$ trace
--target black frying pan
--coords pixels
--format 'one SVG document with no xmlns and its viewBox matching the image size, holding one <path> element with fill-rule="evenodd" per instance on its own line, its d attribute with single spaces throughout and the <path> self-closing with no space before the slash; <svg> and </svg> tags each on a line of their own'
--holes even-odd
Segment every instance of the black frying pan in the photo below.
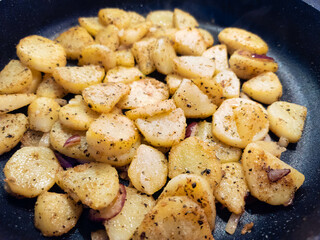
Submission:
<svg viewBox="0 0 320 240">
<path fill-rule="evenodd" d="M 285 1 L 277 0 L 273 1 L 225 0 L 218 1 L 210 0 L 163 1 L 149 0 L 136 1 L 124 0 L 120 1 L 96 0 L 0 0 L 0 69 L 4 67 L 11 58 L 16 58 L 15 51 L 15 46 L 20 39 L 28 35 L 35 34 L 51 37 L 71 26 L 77 24 L 77 17 L 84 16 L 96 15 L 100 7 L 117 7 L 144 13 L 158 9 L 171 9 L 178 7 L 191 13 L 216 37 L 218 32 L 224 27 L 231 26 L 242 27 L 258 34 L 270 45 L 269 55 L 275 58 L 279 65 L 278 75 L 284 87 L 284 95 L 282 99 L 303 105 L 309 109 L 305 128 L 302 138 L 297 144 L 289 145 L 289 150 L 283 154 L 282 159 L 306 175 L 306 181 L 296 194 L 294 204 L 288 207 L 275 207 L 257 201 L 248 205 L 245 213 L 242 217 L 237 231 L 232 237 L 224 232 L 224 228 L 230 214 L 218 208 L 218 214 L 216 228 L 214 235 L 215 239 L 320 239 L 320 126 L 320 46 L 320 14 L 318 10 L 302 1 L 297 0 Z M 0 181 L 0 239 L 46 239 L 33 227 L 33 206 L 36 199 L 18 200 L 7 195 L 3 189 L 3 181 Z M 99 227 L 87 222 L 85 213 L 74 230 L 60 238 L 63 239 L 90 239 L 90 232 Z M 243 225 L 252 221 L 255 223 L 253 231 L 243 236 L 239 233 Z M 4 167 L 6 161 L 18 147 L 11 152 L 0 156 L 0 170 Z M 319 7 L 317 0 L 307 0 L 312 3 Z M 0 180 L 4 179 L 2 171 L 0 171 Z"/>
</svg>

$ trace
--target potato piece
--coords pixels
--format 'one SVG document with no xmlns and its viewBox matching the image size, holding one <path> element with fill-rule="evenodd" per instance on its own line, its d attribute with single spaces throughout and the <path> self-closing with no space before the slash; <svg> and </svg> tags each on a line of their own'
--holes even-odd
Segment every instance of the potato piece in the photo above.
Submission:
<svg viewBox="0 0 320 240">
<path fill-rule="evenodd" d="M 60 236 L 70 231 L 76 224 L 82 212 L 82 206 L 76 203 L 66 194 L 62 194 L 51 192 L 43 192 L 38 198 L 35 204 L 34 221 L 35 227 L 41 231 L 44 236 Z"/>
<path fill-rule="evenodd" d="M 50 189 L 54 185 L 58 171 L 61 169 L 60 165 L 53 152 L 49 148 L 43 147 L 24 147 L 15 152 L 6 164 L 4 170 L 3 170 L 6 178 L 5 180 L 13 193 L 29 198 L 33 198 Z"/>
<path fill-rule="evenodd" d="M 173 197 L 168 197 L 160 200 L 152 210 L 147 214 L 135 233 L 132 240 L 149 239 L 168 239 L 172 240 L 183 239 L 187 240 L 198 239 L 213 239 L 212 233 L 205 214 L 201 207 L 186 196 L 177 196 Z"/>
<path fill-rule="evenodd" d="M 134 43 L 140 40 L 148 33 L 149 29 L 152 25 L 153 24 L 149 21 L 145 21 L 145 22 L 140 23 L 123 30 L 122 29 L 119 33 L 120 43 L 126 46 L 130 46 Z"/>
<path fill-rule="evenodd" d="M 167 38 L 162 38 L 158 39 L 156 44 L 151 54 L 152 59 L 156 67 L 157 71 L 161 73 L 166 75 L 171 73 L 173 70 L 173 58 L 177 57 L 176 56 L 176 53 L 173 47 L 170 42 Z"/>
<path fill-rule="evenodd" d="M 184 78 L 176 74 L 170 74 L 166 76 L 165 80 L 169 89 L 170 96 L 171 95 L 173 95 L 179 87 L 183 79 Z"/>
<path fill-rule="evenodd" d="M 248 186 L 252 195 L 260 200 L 272 205 L 288 205 L 292 203 L 295 191 L 302 185 L 305 179 L 304 175 L 299 172 L 270 153 L 265 151 L 254 143 L 250 143 L 245 149 L 241 160 Z"/>
<path fill-rule="evenodd" d="M 41 72 L 35 70 L 31 70 L 32 74 L 32 79 L 31 84 L 21 91 L 18 93 L 28 93 L 26 94 L 34 93 L 36 92 L 38 87 L 42 81 L 42 76 Z"/>
<path fill-rule="evenodd" d="M 135 122 L 139 130 L 149 143 L 156 147 L 170 147 L 184 139 L 185 135 L 186 119 L 183 110 L 178 108 L 171 112 L 165 113 L 150 117 L 144 119 L 138 118 Z"/>
<path fill-rule="evenodd" d="M 110 112 L 113 108 L 119 101 L 119 100 L 130 92 L 130 88 L 126 85 L 124 83 L 120 83 L 106 82 L 108 83 L 103 83 L 94 85 L 86 88 L 83 91 L 83 96 L 84 100 L 92 110 L 102 113 L 106 113 Z"/>
<path fill-rule="evenodd" d="M 216 210 L 215 205 L 215 199 L 213 195 L 212 190 L 206 179 L 200 176 L 192 174 L 180 174 L 169 181 L 163 190 L 157 201 L 159 201 L 164 198 L 174 196 L 186 196 L 192 200 L 200 206 L 204 211 L 206 215 L 211 230 L 213 230 L 215 225 Z"/>
<path fill-rule="evenodd" d="M 199 138 L 203 141 L 205 142 L 215 150 L 216 157 L 220 160 L 221 163 L 232 162 L 238 162 L 240 159 L 242 152 L 241 148 L 232 147 L 223 143 L 213 136 L 212 129 L 212 123 L 204 121 L 197 123 L 197 131 L 195 135 L 195 136 Z"/>
<path fill-rule="evenodd" d="M 294 143 L 298 141 L 301 137 L 307 113 L 307 108 L 303 106 L 296 104 L 282 101 L 278 101 L 270 105 L 267 110 L 268 112 L 268 117 L 270 124 L 270 130 L 274 133 L 279 137 L 283 137 L 288 138 L 289 142 Z"/>
<path fill-rule="evenodd" d="M 249 79 L 258 75 L 265 72 L 276 72 L 278 69 L 278 64 L 273 60 L 275 59 L 267 57 L 261 56 L 261 57 L 244 50 L 237 50 L 237 51 L 233 53 L 229 60 L 230 67 L 235 73 L 239 78 L 245 79 Z"/>
<path fill-rule="evenodd" d="M 89 64 L 96 65 L 100 65 L 104 67 L 106 71 L 116 66 L 116 53 L 106 46 L 98 44 L 93 44 L 83 48 L 81 55 L 80 55 L 78 64 L 81 66 L 82 65 L 91 65 Z"/>
<path fill-rule="evenodd" d="M 89 151 L 93 153 L 99 154 L 99 151 L 107 156 L 116 156 L 124 153 L 128 151 L 137 140 L 139 138 L 139 134 L 134 124 L 131 120 L 126 117 L 122 115 L 112 114 L 102 114 L 99 118 L 92 122 L 87 132 L 86 137 L 88 143 L 90 147 Z"/>
<path fill-rule="evenodd" d="M 25 147 L 34 146 L 34 147 L 39 146 L 39 141 L 40 143 L 42 136 L 43 138 L 44 133 L 39 131 L 36 131 L 28 129 L 23 135 L 21 139 L 21 147 Z"/>
<path fill-rule="evenodd" d="M 60 67 L 56 68 L 53 72 L 53 76 L 56 81 L 65 89 L 70 92 L 76 94 L 81 94 L 85 88 L 96 84 L 101 83 L 104 77 L 105 73 L 104 69 L 100 66 L 90 65 L 91 66 L 73 67 Z"/>
<path fill-rule="evenodd" d="M 214 150 L 203 141 L 196 137 L 189 137 L 184 140 L 171 148 L 169 155 L 169 177 L 172 178 L 180 174 L 188 173 L 200 175 L 204 177 L 208 182 L 214 190 L 221 180 L 222 176 L 221 165 L 218 159 L 216 158 Z"/>
<path fill-rule="evenodd" d="M 199 25 L 197 21 L 193 16 L 188 13 L 177 8 L 174 9 L 173 20 L 173 25 L 174 27 L 179 29 L 192 28 L 198 27 Z"/>
<path fill-rule="evenodd" d="M 168 100 L 165 100 L 157 103 L 148 105 L 138 108 L 128 111 L 125 113 L 127 117 L 131 119 L 131 120 L 135 120 L 138 118 L 145 118 L 164 113 L 169 112 L 177 108 L 173 100 L 171 99 Z"/>
<path fill-rule="evenodd" d="M 128 175 L 133 186 L 138 190 L 149 195 L 153 194 L 162 188 L 166 183 L 168 172 L 167 160 L 164 154 L 158 150 L 145 144 L 141 144 L 137 150 L 136 154 L 131 163 L 128 170 Z"/>
<path fill-rule="evenodd" d="M 275 157 L 280 158 L 281 154 L 286 151 L 286 149 L 285 147 L 281 147 L 277 142 L 267 141 L 256 141 L 254 143 L 265 151 L 269 152 L 270 153 L 275 156 Z"/>
<path fill-rule="evenodd" d="M 100 9 L 98 14 L 100 22 L 105 25 L 113 24 L 120 29 L 125 28 L 127 28 L 130 24 L 131 19 L 127 12 L 121 9 L 115 8 L 103 8 L 105 9 Z"/>
<path fill-rule="evenodd" d="M 173 59 L 174 65 L 174 71 L 178 74 L 184 77 L 189 78 L 198 78 L 202 77 L 205 78 L 209 78 L 213 77 L 215 70 L 215 65 L 214 61 L 205 57 L 193 56 L 184 56 L 180 57 L 177 57 Z"/>
<path fill-rule="evenodd" d="M 174 47 L 178 54 L 184 55 L 201 56 L 206 49 L 206 44 L 201 33 L 198 29 L 194 28 L 186 28 L 175 32 L 174 39 Z"/>
<path fill-rule="evenodd" d="M 203 38 L 206 45 L 206 48 L 211 47 L 214 43 L 214 39 L 211 33 L 208 31 L 204 29 L 199 28 L 198 30 L 199 30 Z"/>
<path fill-rule="evenodd" d="M 79 131 L 73 130 L 63 126 L 58 120 L 53 126 L 50 133 L 50 142 L 52 147 L 59 152 L 69 157 L 74 158 L 79 160 L 88 161 L 94 160 L 93 158 L 88 151 L 88 144 L 86 140 L 86 132 L 84 131 Z M 72 146 L 64 147 L 65 142 L 71 137 L 77 135 L 81 137 L 79 138 L 81 138 L 79 143 Z"/>
<path fill-rule="evenodd" d="M 169 94 L 168 87 L 164 83 L 152 78 L 146 78 L 130 83 L 129 86 L 131 89 L 130 93 L 122 98 L 117 105 L 119 108 L 126 109 L 131 109 L 145 106 L 150 104 L 154 104 L 169 98 Z"/>
<path fill-rule="evenodd" d="M 244 212 L 245 202 L 245 198 L 249 192 L 248 186 L 247 186 L 242 166 L 241 164 L 236 162 L 226 163 L 221 164 L 222 170 L 225 172 L 218 186 L 214 191 L 214 195 L 219 202 L 223 205 L 227 207 L 230 212 L 237 214 L 241 214 Z"/>
<path fill-rule="evenodd" d="M 18 113 L 16 114 L 6 114 L 0 115 L 0 124 L 1 128 L 0 135 L 0 155 L 1 155 L 6 152 L 8 152 L 16 146 L 19 142 L 23 135 L 27 129 L 28 125 L 28 121 L 27 117 L 23 114 L 22 113 Z"/>
<path fill-rule="evenodd" d="M 66 53 L 63 47 L 59 44 L 49 39 L 39 36 L 35 35 L 31 35 L 20 40 L 19 44 L 17 46 L 17 54 L 21 62 L 25 65 L 33 69 L 43 72 L 47 73 L 51 73 L 57 67 L 61 67 L 66 65 Z"/>
<path fill-rule="evenodd" d="M 125 83 L 130 83 L 134 81 L 136 81 L 145 77 L 144 75 L 138 68 L 134 67 L 128 67 L 118 66 L 114 68 L 113 68 L 108 71 L 104 80 L 103 81 L 104 83 L 108 82 Z"/>
<path fill-rule="evenodd" d="M 4 68 L 0 73 L 0 94 L 7 94 L 18 93 L 24 90 L 31 84 L 32 80 L 32 73 L 30 69 L 22 64 L 20 61 L 16 60 L 11 60 Z"/>
<path fill-rule="evenodd" d="M 230 27 L 224 29 L 219 33 L 218 38 L 220 42 L 221 43 L 227 45 L 229 55 L 230 54 L 231 54 L 237 50 L 239 49 L 244 50 L 250 51 L 250 52 L 258 54 L 266 54 L 268 51 L 268 46 L 266 42 L 262 40 L 259 36 L 243 29 Z"/>
<path fill-rule="evenodd" d="M 130 67 L 134 67 L 135 63 L 134 57 L 131 51 L 132 50 L 128 50 L 124 49 L 125 50 L 119 50 L 115 52 L 116 58 L 116 64 L 117 66 Z"/>
<path fill-rule="evenodd" d="M 149 12 L 146 18 L 147 21 L 151 21 L 155 26 L 160 26 L 166 28 L 172 28 L 173 26 L 173 13 L 172 11 L 162 10 L 159 10 L 155 11 Z"/>
<path fill-rule="evenodd" d="M 139 227 L 145 216 L 152 208 L 156 204 L 153 198 L 144 194 L 139 193 L 136 189 L 132 188 L 126 187 L 126 200 L 123 207 L 121 211 L 118 215 L 113 218 L 109 220 L 104 222 L 104 225 L 108 234 L 110 240 L 130 240 L 135 231 L 137 227 Z"/>
<path fill-rule="evenodd" d="M 146 36 L 146 38 L 164 38 L 164 37 L 169 39 L 171 41 L 169 42 L 174 42 L 175 33 L 179 30 L 175 28 L 167 28 L 159 26 L 153 26 L 149 29 L 149 33 Z"/>
<path fill-rule="evenodd" d="M 141 15 L 136 12 L 132 11 L 127 11 L 127 14 L 130 18 L 130 26 L 134 26 L 135 25 L 146 21 L 145 17 Z"/>
<path fill-rule="evenodd" d="M 101 29 L 96 35 L 95 38 L 95 42 L 102 45 L 107 46 L 110 50 L 115 51 L 117 50 L 120 44 L 120 40 L 118 35 L 119 33 L 119 29 L 114 25 L 111 24 L 106 27 Z"/>
<path fill-rule="evenodd" d="M 251 142 L 260 140 L 264 138 L 267 134 L 269 130 L 269 124 L 267 111 L 263 107 L 263 106 L 253 101 L 245 99 L 237 98 L 233 98 L 224 101 L 219 108 L 213 115 L 212 127 L 213 135 L 221 141 L 229 145 L 234 147 L 245 148 L 247 144 Z"/>
<path fill-rule="evenodd" d="M 222 87 L 222 96 L 227 99 L 234 98 L 239 98 L 240 94 L 240 81 L 236 75 L 232 70 L 228 69 L 223 69 L 225 70 L 221 70 L 218 74 L 215 75 L 214 80 L 215 82 L 219 83 Z"/>
<path fill-rule="evenodd" d="M 151 56 L 151 54 L 157 41 L 156 38 L 147 38 L 134 43 L 131 49 L 132 52 L 138 64 L 139 68 L 143 74 L 147 75 L 153 72 L 156 68 Z"/>
<path fill-rule="evenodd" d="M 216 67 L 216 73 L 218 73 L 222 71 L 223 70 L 228 69 L 229 65 L 228 60 L 228 56 L 227 49 L 226 45 L 222 44 L 218 45 L 216 45 L 208 49 L 204 52 L 203 52 L 202 56 L 205 57 L 212 59 L 214 59 Z"/>
<path fill-rule="evenodd" d="M 36 95 L 32 94 L 3 94 L 5 95 L 0 95 L 0 114 L 1 114 L 13 111 L 25 106 L 29 104 L 36 99 Z"/>
<path fill-rule="evenodd" d="M 188 79 L 183 79 L 183 80 L 179 87 L 175 93 L 172 97 L 177 107 L 181 108 L 184 112 L 185 116 L 188 118 L 205 118 L 210 116 L 216 111 L 217 107 L 209 98 L 206 94 L 201 91 L 193 82 Z"/>
<path fill-rule="evenodd" d="M 80 201 L 88 206 L 93 209 L 98 210 L 106 207 L 114 200 L 118 193 L 119 189 L 119 181 L 117 172 L 115 168 L 105 163 L 101 163 L 91 162 L 74 167 L 58 173 L 57 180 L 58 185 L 66 192 L 76 201 Z"/>
<path fill-rule="evenodd" d="M 78 26 L 74 27 L 72 27 L 59 35 L 55 40 L 55 41 L 63 46 L 65 50 L 68 59 L 70 59 L 75 60 L 79 58 L 83 48 L 94 43 L 94 39 L 92 37 L 87 31 L 86 29 Z"/>
<path fill-rule="evenodd" d="M 38 88 L 36 93 L 38 97 L 59 98 L 60 98 L 64 97 L 67 93 L 65 89 L 59 84 L 57 83 L 51 74 L 46 74 L 43 76 L 43 80 L 40 84 Z"/>
<path fill-rule="evenodd" d="M 96 35 L 100 30 L 104 28 L 104 25 L 101 24 L 98 17 L 81 17 L 77 19 L 81 27 L 85 28 L 88 32 L 90 34 L 93 36 L 97 36 Z"/>
<path fill-rule="evenodd" d="M 248 95 L 250 97 L 255 100 L 265 104 L 271 104 L 276 101 L 278 101 L 282 95 L 282 85 L 277 75 L 272 72 L 267 72 L 259 75 L 245 82 L 242 86 L 242 91 Z"/>
<path fill-rule="evenodd" d="M 30 125 L 30 129 L 38 131 L 46 132 L 50 131 L 53 124 L 58 120 L 59 116 L 60 105 L 53 99 L 51 98 L 41 97 L 36 99 L 29 105 L 28 110 L 28 114 Z"/>
<path fill-rule="evenodd" d="M 81 99 L 78 104 L 70 104 L 70 103 L 62 107 L 59 112 L 59 119 L 62 124 L 68 128 L 76 130 L 84 131 L 88 129 L 92 121 L 99 117 L 99 114 L 90 109 L 80 95 Z"/>
</svg>

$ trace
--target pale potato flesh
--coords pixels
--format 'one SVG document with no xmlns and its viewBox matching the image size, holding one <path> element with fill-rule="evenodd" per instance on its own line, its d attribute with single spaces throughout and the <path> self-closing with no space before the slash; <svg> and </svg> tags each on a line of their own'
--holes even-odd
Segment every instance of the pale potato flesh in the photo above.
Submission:
<svg viewBox="0 0 320 240">
<path fill-rule="evenodd" d="M 222 87 L 222 97 L 227 99 L 234 98 L 239 98 L 240 94 L 240 81 L 239 79 L 233 71 L 229 69 L 224 69 L 217 73 L 214 78 L 215 82 L 219 83 Z"/>
<path fill-rule="evenodd" d="M 16 110 L 29 104 L 36 99 L 36 95 L 32 94 L 27 94 L 20 93 L 22 94 L 6 94 L 0 95 L 0 114 L 7 113 Z"/>
<path fill-rule="evenodd" d="M 218 73 L 228 68 L 229 67 L 228 58 L 227 48 L 226 45 L 222 44 L 218 45 L 213 46 L 205 51 L 206 52 L 203 52 L 202 56 L 205 57 L 212 59 L 214 59 L 216 67 L 216 73 Z"/>
</svg>

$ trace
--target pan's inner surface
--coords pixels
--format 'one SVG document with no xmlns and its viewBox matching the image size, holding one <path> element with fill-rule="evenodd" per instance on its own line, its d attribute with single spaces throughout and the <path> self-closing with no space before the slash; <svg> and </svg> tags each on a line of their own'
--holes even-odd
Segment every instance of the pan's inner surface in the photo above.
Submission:
<svg viewBox="0 0 320 240">
<path fill-rule="evenodd" d="M 118 7 L 134 10 L 141 13 L 145 13 L 157 9 L 171 9 L 178 7 L 190 12 L 202 23 L 202 27 L 210 31 L 214 36 L 217 43 L 217 34 L 223 27 L 232 26 L 241 27 L 254 32 L 261 36 L 269 45 L 270 49 L 269 53 L 279 64 L 279 69 L 277 73 L 284 87 L 284 93 L 282 99 L 288 101 L 306 106 L 308 111 L 305 129 L 301 140 L 296 144 L 290 145 L 288 151 L 280 158 L 306 175 L 306 181 L 296 194 L 294 204 L 288 207 L 271 206 L 257 201 L 248 205 L 234 236 L 227 235 L 224 230 L 225 226 L 230 214 L 217 206 L 218 217 L 214 234 L 215 239 L 304 239 L 318 235 L 320 231 L 316 228 L 320 225 L 320 204 L 318 200 L 320 195 L 320 164 L 318 160 L 320 154 L 318 137 L 320 133 L 318 121 L 320 117 L 320 97 L 319 71 L 320 61 L 317 57 L 320 53 L 316 47 L 320 39 L 320 14 L 314 9 L 300 1 L 293 1 L 290 6 L 273 1 L 260 5 L 255 5 L 246 1 L 227 1 L 220 3 L 200 0 L 196 2 L 192 1 L 169 1 L 165 3 L 158 1 L 149 1 L 138 3 L 131 1 L 123 1 Z M 47 2 L 48 6 L 42 6 L 40 1 L 36 1 L 43 12 L 31 10 L 43 23 L 35 23 L 36 19 L 25 19 L 20 15 L 25 13 L 30 6 L 37 9 L 37 4 L 27 1 L 15 2 L 17 10 L 16 24 L 21 24 L 14 34 L 14 30 L 4 27 L 0 35 L 0 50 L 4 53 L 0 59 L 0 67 L 3 68 L 10 58 L 15 57 L 15 46 L 20 38 L 30 34 L 37 34 L 52 38 L 57 34 L 71 26 L 77 24 L 77 17 L 95 15 L 100 7 L 113 6 L 105 1 L 70 1 Z M 4 176 L 2 170 L 6 162 L 17 148 L 12 151 L 0 156 L 0 211 L 0 239 L 45 239 L 33 226 L 33 210 L 35 199 L 17 200 L 7 195 L 3 189 L 3 182 Z M 87 221 L 83 215 L 75 229 L 60 239 L 90 239 L 90 231 L 96 227 Z M 252 232 L 243 236 L 240 233 L 242 227 L 251 221 L 255 224 Z M 0 20 L 12 26 L 7 20 L 10 16 L 0 15 Z M 68 8 L 70 2 L 78 5 Z M 5 14 L 12 14 L 9 10 Z M 54 14 L 57 9 L 61 11 Z"/>
</svg>

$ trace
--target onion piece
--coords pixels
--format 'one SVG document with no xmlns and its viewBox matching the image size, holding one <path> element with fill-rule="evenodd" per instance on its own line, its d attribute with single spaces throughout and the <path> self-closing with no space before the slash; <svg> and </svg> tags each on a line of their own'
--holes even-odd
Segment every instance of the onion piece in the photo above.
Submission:
<svg viewBox="0 0 320 240">
<path fill-rule="evenodd" d="M 263 60 L 270 62 L 274 62 L 275 60 L 271 57 L 265 56 L 267 55 L 252 54 L 251 57 L 254 58 L 255 58 Z"/>
<path fill-rule="evenodd" d="M 292 171 L 289 169 L 270 169 L 267 173 L 267 174 L 269 181 L 274 182 L 276 182 L 289 174 Z"/>
<path fill-rule="evenodd" d="M 197 132 L 198 127 L 198 123 L 197 122 L 193 122 L 189 124 L 188 125 L 186 129 L 185 138 L 192 137 L 190 136 L 195 136 Z"/>
<path fill-rule="evenodd" d="M 107 207 L 103 209 L 99 210 L 90 209 L 89 214 L 89 219 L 93 221 L 100 222 L 109 220 L 118 215 L 121 211 L 124 205 L 126 198 L 126 190 L 124 185 L 122 184 L 120 184 L 120 186 L 118 194 L 115 200 Z"/>
<path fill-rule="evenodd" d="M 71 168 L 77 165 L 78 165 L 78 164 L 77 160 L 73 159 L 74 158 L 67 157 L 57 152 L 54 152 L 54 153 L 60 164 L 64 169 L 69 168 Z"/>
<path fill-rule="evenodd" d="M 81 139 L 81 136 L 77 135 L 72 135 L 74 136 L 69 137 L 64 144 L 63 147 L 68 147 L 73 146 L 80 143 Z"/>
<path fill-rule="evenodd" d="M 230 234 L 233 235 L 236 229 L 240 219 L 241 215 L 242 214 L 238 214 L 232 213 L 228 221 L 226 226 L 225 231 Z"/>
</svg>

